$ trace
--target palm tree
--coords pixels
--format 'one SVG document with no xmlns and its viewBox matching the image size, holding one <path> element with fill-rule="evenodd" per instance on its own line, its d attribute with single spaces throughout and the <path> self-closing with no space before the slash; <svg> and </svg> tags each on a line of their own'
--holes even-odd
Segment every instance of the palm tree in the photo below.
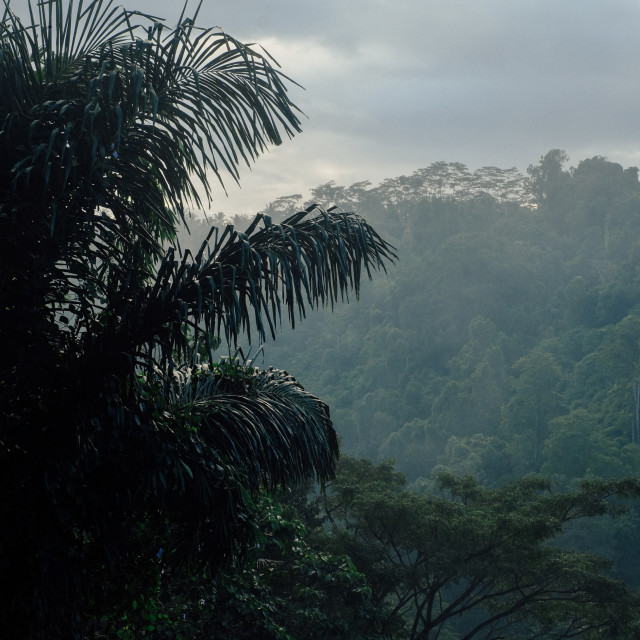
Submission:
<svg viewBox="0 0 640 640">
<path fill-rule="evenodd" d="M 259 215 L 246 231 L 212 229 L 197 255 L 179 251 L 176 232 L 191 210 L 212 199 L 211 177 L 239 179 L 238 167 L 299 130 L 298 111 L 287 96 L 288 81 L 268 56 L 217 29 L 201 29 L 183 12 L 175 29 L 167 29 L 159 19 L 114 7 L 111 0 L 47 0 L 29 5 L 29 19 L 22 23 L 6 2 L 0 29 L 0 328 L 4 352 L 0 361 L 0 488 L 0 538 L 1 598 L 5 637 L 73 637 L 88 633 L 89 621 L 114 619 L 137 597 L 149 601 L 151 591 L 186 569 L 213 572 L 253 541 L 252 496 L 260 489 L 289 485 L 313 474 L 321 483 L 332 476 L 339 448 L 327 407 L 284 372 L 258 369 L 239 359 L 218 360 L 213 353 L 220 342 L 274 335 L 282 319 L 292 325 L 311 308 L 358 294 L 361 277 L 395 258 L 392 248 L 358 215 L 312 206 L 277 225 Z"/>
</svg>

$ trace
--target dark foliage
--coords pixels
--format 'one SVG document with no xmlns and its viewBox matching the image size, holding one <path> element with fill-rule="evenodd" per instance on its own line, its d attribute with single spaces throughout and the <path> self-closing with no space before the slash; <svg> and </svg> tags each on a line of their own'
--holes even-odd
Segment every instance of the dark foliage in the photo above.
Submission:
<svg viewBox="0 0 640 640">
<path fill-rule="evenodd" d="M 238 164 L 252 161 L 266 146 L 300 130 L 295 106 L 287 98 L 286 79 L 268 58 L 217 29 L 200 29 L 183 13 L 176 28 L 167 30 L 160 20 L 116 7 L 108 0 L 76 3 L 53 0 L 29 6 L 30 21 L 23 24 L 6 5 L 0 28 L 0 333 L 4 347 L 0 370 L 0 492 L 0 571 L 4 637 L 74 637 L 95 631 L 131 598 L 146 598 L 157 583 L 159 553 L 175 572 L 216 569 L 243 552 L 256 533 L 252 497 L 259 487 L 292 483 L 314 474 L 321 482 L 332 476 L 339 448 L 327 407 L 283 371 L 260 371 L 241 359 L 218 360 L 213 351 L 224 337 L 233 343 L 240 333 L 274 334 L 282 316 L 291 324 L 310 307 L 334 303 L 352 289 L 358 294 L 361 276 L 393 259 L 392 249 L 359 216 L 311 207 L 276 226 L 260 215 L 243 234 L 230 227 L 212 231 L 197 253 L 180 255 L 175 234 L 188 209 L 211 195 L 210 175 L 238 177 Z"/>
</svg>

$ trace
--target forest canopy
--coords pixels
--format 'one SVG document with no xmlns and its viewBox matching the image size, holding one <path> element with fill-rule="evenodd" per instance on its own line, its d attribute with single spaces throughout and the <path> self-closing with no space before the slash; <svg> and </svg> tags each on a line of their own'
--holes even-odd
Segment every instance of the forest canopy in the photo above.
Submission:
<svg viewBox="0 0 640 640">
<path fill-rule="evenodd" d="M 470 171 L 460 163 L 438 163 L 374 186 L 366 182 L 344 187 L 331 182 L 316 188 L 306 203 L 299 194 L 279 198 L 264 208 L 276 218 L 294 208 L 319 199 L 363 211 L 398 246 L 399 265 L 367 288 L 360 307 L 318 313 L 284 340 L 264 344 L 266 358 L 297 372 L 302 384 L 329 401 L 344 453 L 382 464 L 391 459 L 407 479 L 407 488 L 418 495 L 437 494 L 441 474 L 472 477 L 481 487 L 493 490 L 526 477 L 546 478 L 557 491 L 573 491 L 582 481 L 615 481 L 640 475 L 640 241 L 637 231 L 640 220 L 640 186 L 636 167 L 625 168 L 602 157 L 585 158 L 571 168 L 565 152 L 552 149 L 523 175 L 513 170 Z M 634 502 L 612 521 L 596 517 L 568 524 L 559 539 L 562 548 L 596 554 L 611 559 L 610 573 L 636 588 L 640 586 L 637 546 L 640 511 Z M 493 175 L 497 181 L 482 189 L 480 177 Z M 507 175 L 517 190 L 506 191 Z"/>
<path fill-rule="evenodd" d="M 619 478 L 638 473 L 639 412 L 638 406 L 640 303 L 637 268 L 640 243 L 636 231 L 640 209 L 640 185 L 636 168 L 626 169 L 601 157 L 588 158 L 569 169 L 565 153 L 553 149 L 523 175 L 512 170 L 486 169 L 472 173 L 459 163 L 436 163 L 409 176 L 386 180 L 376 187 L 364 182 L 345 187 L 330 183 L 313 190 L 312 199 L 347 203 L 347 207 L 362 211 L 399 246 L 399 266 L 369 287 L 362 306 L 316 315 L 284 341 L 265 345 L 265 352 L 283 366 L 297 369 L 301 382 L 330 400 L 345 452 L 378 461 L 393 458 L 412 481 L 428 479 L 434 469 L 473 474 L 489 486 L 530 473 L 541 473 L 562 483 L 589 476 Z M 264 210 L 285 212 L 293 196 L 269 204 Z M 500 191 L 508 176 L 518 192 Z"/>
<path fill-rule="evenodd" d="M 511 637 L 521 640 L 639 638 L 640 348 L 640 185 L 637 171 L 593 156 L 569 168 L 567 153 L 553 148 L 523 175 L 514 168 L 483 167 L 472 172 L 462 163 L 440 162 L 379 184 L 319 185 L 306 203 L 296 194 L 279 197 L 253 218 L 189 218 L 210 201 L 214 181 L 239 180 L 239 167 L 300 130 L 299 111 L 287 95 L 289 80 L 265 54 L 216 28 L 199 29 L 184 12 L 172 30 L 157 18 L 116 7 L 111 0 L 32 2 L 24 25 L 5 2 L 0 28 L 0 366 L 0 606 L 3 638 L 157 638 L 180 640 L 207 638 L 463 640 Z M 337 304 L 363 294 L 358 308 Z M 252 361 L 242 347 L 261 345 Z"/>
</svg>

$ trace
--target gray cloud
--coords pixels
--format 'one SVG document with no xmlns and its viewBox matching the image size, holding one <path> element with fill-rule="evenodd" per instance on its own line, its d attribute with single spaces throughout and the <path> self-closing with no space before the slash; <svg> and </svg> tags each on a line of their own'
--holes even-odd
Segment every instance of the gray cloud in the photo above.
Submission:
<svg viewBox="0 0 640 640">
<path fill-rule="evenodd" d="M 218 25 L 242 40 L 262 43 L 282 63 L 283 71 L 305 86 L 305 92 L 292 88 L 292 96 L 309 118 L 303 123 L 304 133 L 272 151 L 243 173 L 242 190 L 229 183 L 230 198 L 215 201 L 214 210 L 253 211 L 284 193 L 302 193 L 330 179 L 346 184 L 365 179 L 375 181 L 406 173 L 437 160 L 460 161 L 474 168 L 484 165 L 516 166 L 522 171 L 553 146 L 566 149 L 573 163 L 597 153 L 627 166 L 640 163 L 637 132 L 640 107 L 639 56 L 640 5 L 639 1 L 558 0 L 328 0 L 238 0 L 223 3 L 205 0 L 198 21 L 203 26 Z M 169 0 L 123 0 L 127 7 L 149 11 L 175 21 L 179 7 Z"/>
</svg>

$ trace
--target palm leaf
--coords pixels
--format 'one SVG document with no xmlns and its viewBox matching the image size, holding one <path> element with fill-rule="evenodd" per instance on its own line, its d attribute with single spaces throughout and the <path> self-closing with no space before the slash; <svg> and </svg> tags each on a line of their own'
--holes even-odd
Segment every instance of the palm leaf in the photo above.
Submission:
<svg viewBox="0 0 640 640">
<path fill-rule="evenodd" d="M 178 413 L 187 406 L 190 421 L 198 426 L 198 434 L 206 446 L 236 467 L 246 470 L 252 487 L 297 483 L 315 472 L 318 480 L 323 482 L 333 476 L 338 452 L 337 438 L 330 419 L 328 406 L 309 393 L 291 376 L 283 371 L 272 369 L 264 371 L 241 365 L 227 366 L 227 371 L 231 368 L 232 374 L 221 372 L 220 368 L 199 367 L 175 372 L 169 388 L 170 403 Z"/>
<path fill-rule="evenodd" d="M 262 342 L 268 333 L 275 338 L 277 326 L 284 320 L 294 326 L 298 317 L 304 317 L 308 308 L 332 304 L 347 297 L 350 289 L 358 296 L 363 273 L 371 277 L 373 269 L 383 269 L 396 258 L 393 247 L 387 243 L 357 214 L 334 211 L 327 212 L 316 204 L 277 225 L 272 224 L 268 217 L 259 214 L 244 234 L 228 226 L 221 235 L 215 227 L 196 256 L 186 255 L 176 262 L 173 251 L 169 252 L 158 272 L 155 282 L 123 316 L 122 332 L 133 337 L 138 347 L 145 349 L 151 360 L 159 346 L 165 359 L 170 359 L 177 348 L 186 353 L 186 329 L 202 330 L 235 342 L 242 333 L 251 341 L 253 331 Z"/>
<path fill-rule="evenodd" d="M 287 95 L 284 76 L 270 64 L 268 58 L 217 29 L 198 30 L 190 17 L 168 32 L 156 18 L 115 8 L 110 0 L 73 1 L 50 0 L 31 7 L 31 24 L 23 25 L 6 4 L 0 34 L 0 223 L 4 224 L 0 252 L 9 258 L 0 265 L 0 282 L 15 282 L 17 287 L 0 289 L 0 294 L 14 299 L 37 271 L 48 294 L 32 301 L 51 322 L 56 309 L 78 294 L 71 283 L 91 280 L 103 293 L 109 286 L 119 288 L 134 275 L 142 282 L 153 274 L 153 258 L 161 255 L 163 244 L 175 239 L 175 229 L 189 205 L 201 206 L 201 191 L 211 198 L 210 174 L 221 180 L 225 171 L 237 181 L 239 164 L 252 161 L 266 146 L 300 130 L 296 110 Z M 94 294 L 68 309 L 72 316 L 92 307 L 96 301 Z M 85 261 L 100 246 L 100 268 L 87 270 Z M 77 322 L 86 330 L 97 316 L 95 309 Z M 147 31 L 138 26 L 141 20 L 150 23 Z"/>
<path fill-rule="evenodd" d="M 141 486 L 138 495 L 155 497 L 145 499 L 145 508 L 156 505 L 152 512 L 163 514 L 169 510 L 174 514 L 166 534 L 169 556 L 180 565 L 204 562 L 216 567 L 238 553 L 254 533 L 252 526 L 253 498 L 260 487 L 273 488 L 277 485 L 291 486 L 315 474 L 317 480 L 323 483 L 333 476 L 338 454 L 337 436 L 330 420 L 328 407 L 285 372 L 272 369 L 263 371 L 239 360 L 220 361 L 213 367 L 202 365 L 178 367 L 168 374 L 158 369 L 144 379 L 142 387 L 150 390 L 162 386 L 164 399 L 161 410 L 157 391 L 150 393 L 156 408 L 155 429 L 140 431 L 144 441 L 137 448 L 141 453 L 134 467 Z M 149 425 L 150 406 L 141 405 L 140 423 Z"/>
<path fill-rule="evenodd" d="M 242 333 L 263 339 L 285 321 L 292 325 L 310 309 L 358 294 L 361 279 L 395 259 L 394 251 L 358 215 L 313 206 L 278 225 L 262 215 L 245 231 L 213 229 L 197 255 L 176 256 L 176 233 L 189 207 L 211 197 L 210 176 L 238 178 L 239 165 L 253 161 L 267 146 L 299 131 L 298 112 L 287 96 L 288 79 L 262 54 L 218 30 L 200 30 L 183 14 L 176 29 L 166 29 L 156 18 L 119 9 L 109 0 L 47 0 L 29 3 L 30 23 L 23 24 L 10 10 L 7 0 L 0 27 L 0 335 L 6 338 L 0 365 L 0 398 L 3 407 L 0 475 L 5 489 L 0 516 L 16 525 L 1 532 L 11 593 L 2 593 L 17 636 L 36 637 L 51 629 L 71 638 L 75 622 L 105 613 L 91 610 L 146 573 L 138 569 L 155 561 L 156 547 L 169 541 L 178 562 L 188 562 L 202 552 L 214 567 L 227 560 L 252 538 L 252 491 L 313 476 L 323 482 L 333 474 L 338 445 L 327 407 L 284 373 L 241 369 L 227 376 L 214 366 L 213 347 L 222 335 L 234 343 Z M 201 344 L 208 350 L 209 370 L 194 368 Z"/>
</svg>

